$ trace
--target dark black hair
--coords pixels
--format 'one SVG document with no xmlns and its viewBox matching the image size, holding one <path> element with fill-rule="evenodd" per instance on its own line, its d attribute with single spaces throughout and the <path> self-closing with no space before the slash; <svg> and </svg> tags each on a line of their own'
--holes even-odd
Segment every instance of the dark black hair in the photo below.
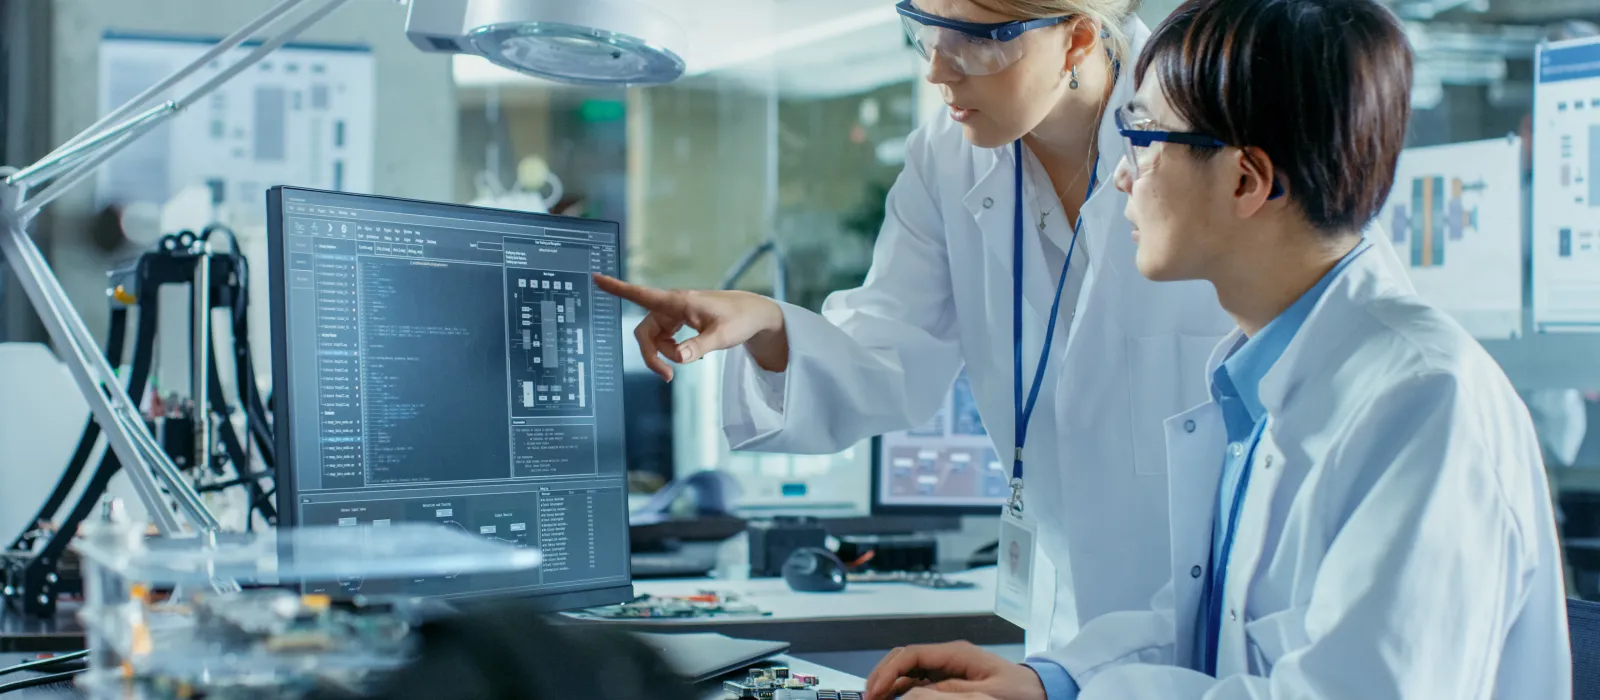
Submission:
<svg viewBox="0 0 1600 700">
<path fill-rule="evenodd" d="M 1409 121 L 1413 57 L 1402 27 L 1392 12 L 1374 0 L 1190 0 L 1177 8 L 1153 33 L 1137 63 L 1135 80 L 1141 83 L 1151 66 L 1167 100 L 1191 128 L 1234 146 L 1261 148 L 1307 219 L 1320 230 L 1334 234 L 1364 227 L 1381 209 L 1391 189 Z"/>
</svg>

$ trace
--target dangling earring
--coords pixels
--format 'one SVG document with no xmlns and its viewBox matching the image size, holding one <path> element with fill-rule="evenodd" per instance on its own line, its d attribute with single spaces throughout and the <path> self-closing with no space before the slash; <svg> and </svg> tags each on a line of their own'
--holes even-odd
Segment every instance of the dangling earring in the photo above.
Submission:
<svg viewBox="0 0 1600 700">
<path fill-rule="evenodd" d="M 1069 89 L 1075 90 L 1079 88 L 1078 71 L 1076 66 L 1072 66 L 1070 69 L 1070 76 Z"/>
</svg>

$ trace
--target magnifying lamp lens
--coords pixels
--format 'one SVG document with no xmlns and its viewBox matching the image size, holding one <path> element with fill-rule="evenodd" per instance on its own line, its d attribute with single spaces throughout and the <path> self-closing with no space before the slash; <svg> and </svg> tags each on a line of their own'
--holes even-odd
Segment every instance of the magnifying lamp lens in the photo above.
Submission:
<svg viewBox="0 0 1600 700">
<path fill-rule="evenodd" d="M 511 69 L 561 81 L 591 84 L 661 84 L 677 79 L 684 71 L 684 61 L 671 51 L 630 36 L 602 30 L 551 23 L 487 26 L 472 34 L 472 40 L 478 51 L 495 63 Z"/>
</svg>

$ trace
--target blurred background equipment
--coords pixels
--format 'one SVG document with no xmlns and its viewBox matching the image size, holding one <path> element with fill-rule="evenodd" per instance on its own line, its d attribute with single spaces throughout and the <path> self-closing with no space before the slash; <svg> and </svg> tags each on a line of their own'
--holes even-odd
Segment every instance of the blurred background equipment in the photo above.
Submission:
<svg viewBox="0 0 1600 700">
<path fill-rule="evenodd" d="M 237 489 L 243 491 L 244 530 L 251 530 L 257 522 L 270 526 L 276 522 L 276 509 L 271 501 L 273 476 L 273 440 L 263 398 L 255 382 L 247 308 L 249 283 L 248 264 L 234 239 L 229 253 L 210 253 L 213 233 L 233 238 L 228 229 L 214 226 L 198 234 L 185 232 L 164 237 L 155 249 L 142 255 L 132 270 L 113 274 L 106 297 L 113 308 L 105 356 L 114 365 L 123 366 L 130 311 L 136 310 L 137 328 L 126 382 L 129 395 L 144 398 L 156 352 L 161 309 L 159 289 L 169 284 L 191 287 L 188 335 L 175 340 L 189 346 L 188 362 L 203 395 L 155 400 L 144 421 L 177 467 L 185 471 L 200 494 Z M 85 469 L 96 455 L 101 426 L 92 420 L 86 424 L 64 472 L 43 505 L 3 554 L 6 602 L 32 616 L 53 616 L 59 596 L 82 594 L 82 578 L 60 566 L 80 523 L 91 514 L 122 465 L 115 451 L 103 451 L 86 484 L 79 484 Z M 216 359 L 215 336 L 209 325 L 213 310 L 227 310 L 236 374 L 227 383 L 235 388 L 232 400 L 227 396 Z M 70 499 L 74 502 L 63 520 L 57 518 Z"/>
<path fill-rule="evenodd" d="M 406 26 L 407 36 L 420 50 L 477 55 L 505 68 L 563 82 L 583 84 L 649 85 L 671 82 L 683 74 L 685 65 L 683 57 L 684 31 L 677 21 L 643 0 L 591 0 L 577 4 L 563 0 L 427 0 L 412 3 Z"/>
<path fill-rule="evenodd" d="M 526 573 L 542 563 L 538 550 L 516 548 L 450 529 L 418 524 L 400 524 L 387 528 L 312 527 L 271 533 L 226 533 L 213 538 L 147 538 L 141 525 L 92 520 L 73 546 L 85 565 L 85 602 L 81 614 L 87 634 L 89 668 L 79 684 L 91 698 L 160 697 L 267 697 L 291 699 L 318 696 L 322 692 L 361 693 L 414 657 L 411 629 L 425 614 L 406 599 L 373 596 L 341 600 L 269 587 L 297 581 L 380 580 Z M 235 581 L 248 586 L 220 592 L 212 587 L 215 580 Z"/>
<path fill-rule="evenodd" d="M 291 84 L 309 75 L 309 97 L 280 83 L 262 84 L 260 76 L 274 72 L 275 64 L 263 60 L 343 4 L 345 0 L 320 0 L 296 17 L 306 0 L 284 0 L 211 48 L 170 58 L 180 68 L 153 84 L 139 70 L 163 71 L 153 54 L 173 48 L 139 39 L 102 41 L 102 101 L 122 104 L 39 162 L 22 170 L 6 169 L 0 196 L 0 249 L 68 363 L 95 416 L 62 483 L 41 511 L 43 523 L 62 505 L 97 440 L 94 425 L 105 432 L 115 458 L 91 480 L 102 490 L 119 463 L 126 463 L 149 516 L 164 536 L 179 536 L 182 526 L 169 510 L 164 493 L 174 497 L 190 526 L 203 533 L 216 531 L 220 525 L 167 453 L 191 442 L 188 465 L 203 469 L 212 465 L 212 388 L 220 397 L 221 387 L 213 372 L 211 317 L 212 269 L 209 236 L 182 239 L 197 246 L 189 282 L 193 290 L 192 407 L 174 407 L 173 417 L 188 415 L 194 422 L 192 435 L 176 430 L 164 446 L 154 440 L 140 416 L 138 402 L 129 396 L 26 229 L 40 209 L 101 168 L 111 158 L 207 97 L 211 113 L 207 133 L 220 151 L 213 159 L 241 155 L 242 147 L 220 145 L 246 136 L 230 113 L 243 99 L 218 90 L 251 67 L 256 119 L 251 128 L 255 162 L 283 160 L 292 140 L 282 116 L 303 110 L 326 110 L 334 93 L 349 93 L 345 86 L 328 83 L 329 67 L 317 57 L 303 57 L 304 66 L 287 50 L 282 70 Z M 407 32 L 418 31 L 412 40 L 426 51 L 473 52 L 502 64 L 552 77 L 589 81 L 665 82 L 681 75 L 681 60 L 661 45 L 671 44 L 671 22 L 646 8 L 615 2 L 595 3 L 575 12 L 560 5 L 529 0 L 517 3 L 420 0 L 412 5 Z M 236 455 L 237 483 L 250 490 L 249 510 L 271 514 L 261 486 L 247 454 Z M 117 189 L 116 168 L 104 169 L 97 191 L 103 198 L 128 196 Z M 238 389 L 245 405 L 260 412 L 252 373 Z M 331 168 L 312 167 L 313 172 L 332 173 L 332 187 L 344 188 L 344 160 L 334 159 Z M 332 119 L 332 148 L 344 149 L 350 122 Z M 113 364 L 120 359 L 123 327 L 115 322 L 108 346 Z M 227 200 L 228 182 L 208 179 L 214 206 Z M 38 613 L 53 609 L 53 590 L 28 598 Z M 100 493 L 91 488 L 73 512 L 78 522 Z M 183 159 L 160 153 L 160 139 L 146 142 L 157 149 L 151 161 L 164 166 Z M 35 570 L 23 577 L 53 585 L 57 574 Z M 237 323 L 243 325 L 245 303 L 243 295 L 230 303 Z M 11 550 L 26 551 L 34 545 L 30 527 Z M 244 51 L 241 47 L 268 28 L 278 33 Z M 244 254 L 235 236 L 232 245 L 242 279 Z M 605 51 L 570 52 L 585 40 Z M 137 182 L 172 184 L 143 171 Z M 247 349 L 238 357 L 241 376 L 250 365 Z M 428 31 L 463 34 L 462 43 Z M 101 237 L 101 247 L 115 246 L 121 239 Z M 140 322 L 154 322 L 150 304 Z M 659 60 L 673 63 L 673 70 L 662 70 Z M 168 239 L 163 244 L 172 251 L 179 242 Z M 119 74 L 115 67 L 139 66 Z M 55 532 L 70 538 L 71 528 Z"/>
</svg>

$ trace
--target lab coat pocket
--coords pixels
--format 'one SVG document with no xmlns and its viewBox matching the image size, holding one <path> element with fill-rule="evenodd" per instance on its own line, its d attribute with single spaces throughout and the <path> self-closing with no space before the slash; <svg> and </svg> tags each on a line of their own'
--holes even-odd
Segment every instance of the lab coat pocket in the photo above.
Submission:
<svg viewBox="0 0 1600 700">
<path fill-rule="evenodd" d="M 1248 622 L 1245 626 L 1252 675 L 1267 676 L 1278 661 L 1288 653 L 1307 646 L 1310 641 L 1305 629 L 1307 607 L 1296 607 L 1266 615 Z"/>
<path fill-rule="evenodd" d="M 1206 394 L 1205 365 L 1220 338 L 1179 334 L 1165 334 L 1130 338 L 1128 357 L 1131 421 L 1131 438 L 1136 474 L 1143 476 L 1158 476 L 1167 473 L 1164 420 L 1205 402 Z"/>
</svg>

